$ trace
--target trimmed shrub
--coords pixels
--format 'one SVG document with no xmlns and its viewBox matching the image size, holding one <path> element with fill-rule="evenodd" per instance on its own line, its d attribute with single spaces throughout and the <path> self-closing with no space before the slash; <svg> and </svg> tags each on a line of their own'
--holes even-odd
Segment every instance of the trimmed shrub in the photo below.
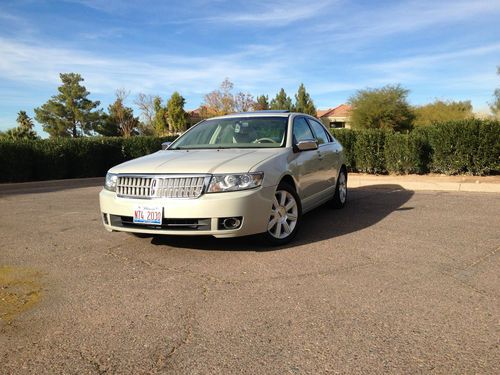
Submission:
<svg viewBox="0 0 500 375">
<path fill-rule="evenodd" d="M 13 141 L 15 140 L 0 140 L 0 182 L 15 182 L 30 181 L 34 179 L 34 167 L 32 162 L 34 158 L 33 141 L 23 140 Z"/>
<path fill-rule="evenodd" d="M 500 173 L 500 122 L 474 119 L 470 120 L 457 121 L 416 128 L 412 132 L 405 134 L 373 129 L 367 130 L 332 130 L 333 135 L 344 147 L 348 170 L 372 173 L 426 173 L 430 171 L 448 174 L 469 174 L 480 175 Z M 0 182 L 10 182 L 104 176 L 108 169 L 125 161 L 161 150 L 161 142 L 174 140 L 176 136 L 159 138 L 153 137 L 98 137 L 66 138 L 35 140 L 0 140 Z"/>
<path fill-rule="evenodd" d="M 346 165 L 349 171 L 356 171 L 356 161 L 354 151 L 356 140 L 356 132 L 349 129 L 331 129 L 332 135 L 340 142 L 343 147 L 346 161 Z"/>
<path fill-rule="evenodd" d="M 0 182 L 14 182 L 40 180 L 94 177 L 104 176 L 107 171 L 113 166 L 128 160 L 160 150 L 162 142 L 171 141 L 177 137 L 134 137 L 128 138 L 108 137 L 57 138 L 51 139 L 10 141 L 0 140 Z"/>
<path fill-rule="evenodd" d="M 412 132 L 407 134 L 395 133 L 387 133 L 385 143 L 384 152 L 386 168 L 389 173 L 404 174 L 415 173 L 420 174 L 428 172 L 428 165 L 430 158 L 430 149 L 426 135 L 419 132 Z"/>
<path fill-rule="evenodd" d="M 385 173 L 386 171 L 384 149 L 386 136 L 388 132 L 383 130 L 373 129 L 369 129 L 356 132 L 356 140 L 354 148 L 355 163 L 356 169 L 361 172 L 372 173 Z"/>
<path fill-rule="evenodd" d="M 494 172 L 498 172 L 500 168 L 500 122 L 494 121 L 471 119 L 472 120 L 456 121 L 439 124 L 429 127 L 429 139 L 433 152 L 430 167 L 433 172 L 443 173 L 452 175 L 457 174 L 469 174 L 482 175 Z"/>
</svg>

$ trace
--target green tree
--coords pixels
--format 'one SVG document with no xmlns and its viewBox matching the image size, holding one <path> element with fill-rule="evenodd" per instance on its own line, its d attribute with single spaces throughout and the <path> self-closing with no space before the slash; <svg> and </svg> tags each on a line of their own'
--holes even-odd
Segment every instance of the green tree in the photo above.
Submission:
<svg viewBox="0 0 500 375">
<path fill-rule="evenodd" d="M 33 120 L 29 117 L 25 111 L 19 111 L 18 113 L 17 122 L 18 126 L 14 128 L 8 130 L 4 133 L 0 131 L 0 138 L 17 140 L 18 139 L 28 139 L 33 140 L 39 138 L 34 128 Z"/>
<path fill-rule="evenodd" d="M 274 99 L 271 100 L 270 107 L 273 110 L 288 110 L 293 111 L 293 107 L 291 98 L 288 96 L 283 88 L 281 88 L 281 89 Z"/>
<path fill-rule="evenodd" d="M 170 98 L 167 103 L 168 123 L 170 125 L 170 129 L 175 132 L 181 132 L 186 129 L 187 121 L 187 115 L 184 109 L 185 100 L 176 90 Z"/>
<path fill-rule="evenodd" d="M 414 108 L 415 118 L 413 124 L 416 126 L 421 126 L 430 125 L 434 123 L 451 121 L 456 120 L 461 120 L 473 117 L 472 106 L 470 101 L 447 101 L 436 100 L 435 102 L 420 106 Z"/>
<path fill-rule="evenodd" d="M 139 119 L 133 115 L 133 109 L 124 105 L 124 102 L 128 95 L 129 94 L 122 89 L 116 91 L 116 97 L 115 102 L 108 106 L 108 114 L 104 116 L 103 122 L 96 127 L 96 131 L 100 134 L 106 136 L 120 136 L 129 137 L 138 133 Z"/>
<path fill-rule="evenodd" d="M 303 83 L 300 84 L 297 94 L 295 94 L 295 101 L 296 99 L 294 111 L 295 111 L 315 116 L 317 112 L 313 102 L 306 90 Z"/>
<path fill-rule="evenodd" d="M 76 137 L 91 134 L 93 130 L 97 127 L 102 120 L 102 111 L 95 109 L 100 105 L 100 101 L 92 101 L 87 98 L 90 93 L 86 89 L 81 83 L 83 79 L 79 74 L 73 73 L 61 73 L 60 78 L 63 84 L 58 87 L 59 94 L 55 95 L 40 107 L 35 109 L 35 119 L 42 124 L 44 130 L 52 137 Z"/>
<path fill-rule="evenodd" d="M 259 96 L 258 96 L 255 104 L 254 107 L 255 110 L 269 110 L 270 108 L 269 100 L 267 95 L 261 95 Z"/>
<path fill-rule="evenodd" d="M 351 116 L 351 121 L 353 128 L 359 128 L 392 129 L 398 131 L 402 131 L 411 129 L 414 116 L 412 109 L 407 101 L 407 97 L 409 90 L 405 89 L 399 85 L 388 85 L 381 88 L 360 90 L 349 99 L 349 103 L 352 107 Z"/>
<path fill-rule="evenodd" d="M 153 126 L 155 130 L 155 134 L 158 136 L 162 136 L 168 133 L 169 128 L 168 127 L 168 123 L 167 108 L 162 105 L 162 101 L 160 97 L 156 96 L 154 99 L 154 111 Z"/>
<path fill-rule="evenodd" d="M 500 88 L 496 88 L 494 92 L 494 101 L 491 105 L 490 107 L 494 115 L 498 118 L 500 118 Z M 500 77 L 500 66 L 498 67 L 497 68 L 497 75 L 499 75 Z"/>
</svg>

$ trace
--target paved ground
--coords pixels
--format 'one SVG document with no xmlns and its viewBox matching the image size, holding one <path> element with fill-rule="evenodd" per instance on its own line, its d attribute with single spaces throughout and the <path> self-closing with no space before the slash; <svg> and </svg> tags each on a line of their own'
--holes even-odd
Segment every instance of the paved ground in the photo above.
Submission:
<svg viewBox="0 0 500 375">
<path fill-rule="evenodd" d="M 263 248 L 255 239 L 226 240 L 182 238 L 136 238 L 126 234 L 104 232 L 98 214 L 97 187 L 72 188 L 57 186 L 41 189 L 0 190 L 0 316 L 0 374 L 34 373 L 102 374 L 117 373 L 169 373 L 190 374 L 245 373 L 249 374 L 390 373 L 500 373 L 500 311 L 499 296 L 500 194 L 418 192 L 406 191 L 395 185 L 380 189 L 365 188 L 352 189 L 348 205 L 342 212 L 320 208 L 305 216 L 302 230 L 293 246 L 280 249 Z"/>
</svg>

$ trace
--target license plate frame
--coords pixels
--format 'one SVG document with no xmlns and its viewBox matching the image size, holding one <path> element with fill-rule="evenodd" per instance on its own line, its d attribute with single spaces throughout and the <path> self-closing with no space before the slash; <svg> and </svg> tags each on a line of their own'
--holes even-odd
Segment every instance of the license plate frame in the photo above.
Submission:
<svg viewBox="0 0 500 375">
<path fill-rule="evenodd" d="M 133 215 L 133 223 L 143 225 L 161 225 L 163 217 L 163 207 L 159 206 L 139 205 L 134 208 Z"/>
</svg>

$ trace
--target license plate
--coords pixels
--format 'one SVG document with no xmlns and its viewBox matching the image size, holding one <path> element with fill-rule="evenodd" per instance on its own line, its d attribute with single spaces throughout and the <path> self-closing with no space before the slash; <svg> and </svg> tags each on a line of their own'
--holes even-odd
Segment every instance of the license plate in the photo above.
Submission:
<svg viewBox="0 0 500 375">
<path fill-rule="evenodd" d="M 162 207 L 141 206 L 137 206 L 134 211 L 133 219 L 133 223 L 136 224 L 157 225 L 161 225 L 162 223 L 163 212 Z"/>
</svg>

